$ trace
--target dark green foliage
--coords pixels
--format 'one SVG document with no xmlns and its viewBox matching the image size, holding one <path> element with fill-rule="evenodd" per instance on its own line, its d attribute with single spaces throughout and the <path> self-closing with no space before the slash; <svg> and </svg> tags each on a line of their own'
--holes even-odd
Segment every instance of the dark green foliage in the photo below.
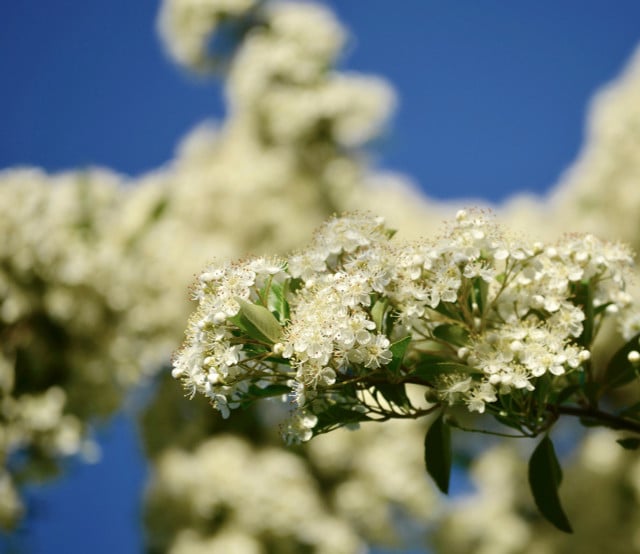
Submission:
<svg viewBox="0 0 640 554">
<path fill-rule="evenodd" d="M 528 478 L 533 497 L 540 512 L 547 520 L 559 529 L 568 533 L 573 532 L 569 522 L 562 508 L 558 494 L 558 489 L 562 479 L 562 471 L 557 459 L 553 444 L 547 434 L 534 450 L 529 462 Z"/>
<path fill-rule="evenodd" d="M 451 434 L 449 425 L 445 421 L 442 413 L 432 424 L 428 430 L 425 439 L 425 461 L 427 470 L 440 490 L 446 494 L 448 493 L 452 461 Z"/>
<path fill-rule="evenodd" d="M 633 337 L 615 353 L 607 365 L 604 376 L 604 387 L 610 389 L 622 386 L 627 384 L 638 377 L 638 366 L 631 363 L 628 359 L 628 354 L 632 351 L 640 349 L 639 338 L 640 340 L 640 333 Z"/>
<path fill-rule="evenodd" d="M 393 374 L 397 374 L 401 368 L 404 357 L 408 347 L 412 339 L 411 335 L 397 341 L 390 346 L 390 351 L 392 355 L 392 360 L 387 366 L 387 370 Z"/>
</svg>

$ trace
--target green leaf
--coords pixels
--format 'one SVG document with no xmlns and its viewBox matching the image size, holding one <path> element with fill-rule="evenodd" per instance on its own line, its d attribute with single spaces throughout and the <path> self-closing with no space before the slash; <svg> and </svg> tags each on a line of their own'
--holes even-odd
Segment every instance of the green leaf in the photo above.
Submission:
<svg viewBox="0 0 640 554">
<path fill-rule="evenodd" d="M 248 394 L 249 395 L 255 398 L 265 398 L 269 397 L 278 396 L 289 393 L 291 389 L 285 385 L 274 384 L 264 387 L 260 387 L 256 385 L 252 385 L 249 387 Z"/>
<path fill-rule="evenodd" d="M 265 354 L 269 355 L 271 351 L 268 347 L 262 344 L 256 344 L 248 343 L 243 345 L 242 350 L 244 352 L 250 356 L 256 356 L 265 355 Z"/>
<path fill-rule="evenodd" d="M 376 301 L 371 310 L 371 314 L 372 320 L 375 324 L 378 332 L 383 332 L 383 327 L 385 316 L 386 309 L 389 301 L 385 298 L 384 300 L 380 300 Z"/>
<path fill-rule="evenodd" d="M 390 404 L 394 404 L 398 407 L 408 409 L 412 407 L 411 403 L 406 394 L 405 387 L 403 383 L 398 384 L 386 383 L 375 384 L 375 391 L 379 394 Z"/>
<path fill-rule="evenodd" d="M 629 416 L 633 417 L 638 416 L 640 415 L 640 401 L 639 401 L 628 407 L 621 410 L 620 415 L 625 416 Z"/>
<path fill-rule="evenodd" d="M 595 325 L 595 316 L 593 302 L 593 288 L 588 281 L 583 281 L 575 286 L 575 291 L 572 300 L 575 305 L 581 308 L 585 315 L 585 319 L 583 322 L 583 329 L 582 333 L 578 339 L 578 343 L 583 346 L 588 347 L 592 344 Z"/>
<path fill-rule="evenodd" d="M 522 432 L 522 427 L 514 416 L 504 415 L 498 414 L 494 414 L 494 418 L 501 424 L 519 431 Z"/>
<path fill-rule="evenodd" d="M 450 358 L 449 356 L 434 354 L 423 354 L 421 353 L 417 362 L 416 367 L 427 367 L 435 364 L 444 363 L 450 363 Z"/>
<path fill-rule="evenodd" d="M 607 427 L 609 426 L 605 424 L 604 423 L 597 419 L 584 417 L 580 417 L 579 420 L 580 424 L 586 427 L 592 428 L 604 426 Z"/>
<path fill-rule="evenodd" d="M 269 305 L 269 309 L 273 311 L 282 325 L 290 320 L 290 309 L 289 304 L 286 298 L 289 281 L 285 281 L 285 283 L 283 284 L 272 283 L 269 290 L 269 297 L 268 301 Z"/>
<path fill-rule="evenodd" d="M 353 409 L 347 404 L 335 404 L 328 407 L 319 413 L 316 414 L 318 418 L 318 422 L 314 430 L 318 432 L 323 432 L 350 424 L 366 421 L 371 419 L 366 413 Z"/>
<path fill-rule="evenodd" d="M 387 366 L 388 371 L 395 374 L 399 372 L 401 366 L 408 347 L 412 339 L 413 338 L 409 335 L 391 344 L 389 348 L 392 355 L 392 360 Z"/>
<path fill-rule="evenodd" d="M 627 384 L 638 377 L 638 367 L 630 362 L 627 357 L 630 352 L 636 350 L 640 350 L 640 343 L 639 345 L 640 333 L 633 337 L 615 353 L 607 365 L 604 376 L 604 385 L 606 389 L 616 388 Z"/>
<path fill-rule="evenodd" d="M 483 314 L 485 308 L 487 304 L 487 297 L 489 288 L 489 284 L 480 277 L 473 278 L 473 293 L 474 299 L 478 307 L 480 314 Z"/>
<path fill-rule="evenodd" d="M 435 337 L 448 343 L 459 346 L 466 346 L 469 342 L 469 332 L 463 327 L 456 324 L 443 324 L 435 328 L 432 333 Z"/>
<path fill-rule="evenodd" d="M 616 442 L 621 445 L 624 449 L 631 450 L 637 450 L 640 446 L 640 438 L 636 437 L 625 437 L 627 438 L 618 439 Z"/>
<path fill-rule="evenodd" d="M 428 381 L 430 381 L 442 375 L 457 373 L 462 373 L 472 375 L 481 373 L 480 371 L 472 367 L 466 365 L 453 362 L 441 361 L 443 359 L 436 359 L 439 361 L 421 360 L 412 373 Z"/>
<path fill-rule="evenodd" d="M 612 302 L 609 302 L 602 304 L 595 308 L 594 311 L 594 315 L 598 315 L 605 311 L 609 306 L 615 304 Z"/>
<path fill-rule="evenodd" d="M 601 391 L 601 387 L 599 383 L 595 382 L 584 382 L 582 386 L 583 391 L 588 400 L 591 405 L 597 405 L 598 401 L 598 397 Z M 580 373 L 581 378 L 584 376 L 584 372 Z"/>
<path fill-rule="evenodd" d="M 458 307 L 456 304 L 444 302 L 441 301 L 435 308 L 435 311 L 446 316 L 447 318 L 451 319 L 455 319 L 459 317 Z"/>
<path fill-rule="evenodd" d="M 158 220 L 166 211 L 169 205 L 168 199 L 163 196 L 156 204 L 153 208 L 149 215 L 149 222 L 154 222 Z"/>
<path fill-rule="evenodd" d="M 449 489 L 449 485 L 452 461 L 451 436 L 450 426 L 444 422 L 442 413 L 428 429 L 425 439 L 425 460 L 427 471 L 433 479 L 438 487 L 443 493 L 447 494 Z"/>
<path fill-rule="evenodd" d="M 560 390 L 554 403 L 559 405 L 569 400 L 573 395 L 581 390 L 581 386 L 576 384 L 577 385 L 570 385 Z"/>
<path fill-rule="evenodd" d="M 265 342 L 274 343 L 278 342 L 282 334 L 282 328 L 275 316 L 265 307 L 248 302 L 240 298 L 236 299 L 240 306 L 239 319 L 232 320 L 247 333 L 252 338 L 261 342 Z"/>
<path fill-rule="evenodd" d="M 528 478 L 533 497 L 540 512 L 547 520 L 559 529 L 568 533 L 573 532 L 569 522 L 562 508 L 558 494 L 558 488 L 562 480 L 562 472 L 551 440 L 547 434 L 534 450 L 529 462 Z"/>
</svg>

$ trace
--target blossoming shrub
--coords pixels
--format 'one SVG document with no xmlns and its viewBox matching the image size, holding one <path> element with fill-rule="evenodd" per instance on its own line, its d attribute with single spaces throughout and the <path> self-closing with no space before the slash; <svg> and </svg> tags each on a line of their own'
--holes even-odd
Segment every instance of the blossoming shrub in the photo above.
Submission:
<svg viewBox="0 0 640 554">
<path fill-rule="evenodd" d="M 141 262 L 133 258 L 123 263 L 127 254 L 127 238 L 117 231 L 123 200 L 123 183 L 119 176 L 105 170 L 91 170 L 48 175 L 39 170 L 23 168 L 0 172 L 0 465 L 0 477 L 3 500 L 0 504 L 0 526 L 7 527 L 14 525 L 23 511 L 15 485 L 56 475 L 61 457 L 82 453 L 94 454 L 94 444 L 89 440 L 92 424 L 110 415 L 117 409 L 126 390 L 141 379 L 146 360 L 151 366 L 161 354 L 160 345 L 146 327 L 138 327 L 135 320 L 136 306 L 146 293 L 138 274 Z"/>
<path fill-rule="evenodd" d="M 207 267 L 200 275 L 192 292 L 199 305 L 190 319 L 183 348 L 176 354 L 173 373 L 192 393 L 201 392 L 223 416 L 262 397 L 276 397 L 289 404 L 292 412 L 282 428 L 288 442 L 308 441 L 313 435 L 366 421 L 417 417 L 440 410 L 440 414 L 426 436 L 426 465 L 441 490 L 447 491 L 451 461 L 449 428 L 456 425 L 459 408 L 493 416 L 515 436 L 535 436 L 548 432 L 562 413 L 637 432 L 640 426 L 635 416 L 612 416 L 599 411 L 598 400 L 605 390 L 633 381 L 639 357 L 635 336 L 616 356 L 605 372 L 590 365 L 590 348 L 604 319 L 618 318 L 627 336 L 632 331 L 623 324 L 633 313 L 632 301 L 624 286 L 633 257 L 624 245 L 602 242 L 592 236 L 568 236 L 554 244 L 532 243 L 504 232 L 483 213 L 462 211 L 438 239 L 411 243 L 396 242 L 380 218 L 360 213 L 332 219 L 317 232 L 310 246 L 285 258 L 263 257 Z M 531 458 L 530 479 L 535 498 L 543 514 L 565 531 L 571 530 L 555 493 L 560 480 L 552 443 L 546 434 Z M 407 393 L 408 384 L 423 387 L 427 403 L 415 403 Z"/>
</svg>

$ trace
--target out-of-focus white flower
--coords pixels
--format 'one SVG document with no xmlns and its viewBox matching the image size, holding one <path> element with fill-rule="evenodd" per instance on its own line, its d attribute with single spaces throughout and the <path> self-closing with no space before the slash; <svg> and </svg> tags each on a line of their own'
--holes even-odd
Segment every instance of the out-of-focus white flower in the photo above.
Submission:
<svg viewBox="0 0 640 554">
<path fill-rule="evenodd" d="M 187 519 L 189 527 L 200 528 L 205 521 L 213 522 L 214 536 L 200 537 L 192 531 L 181 530 L 169 548 L 170 552 L 201 552 L 206 544 L 215 550 L 223 545 L 244 544 L 252 551 L 262 552 L 258 545 L 280 552 L 279 543 L 320 554 L 339 553 L 362 553 L 365 545 L 351 527 L 328 510 L 319 493 L 316 482 L 301 459 L 295 455 L 273 447 L 255 448 L 239 437 L 219 436 L 202 443 L 193 454 L 169 450 L 157 464 L 157 475 L 149 491 L 150 499 L 158 509 L 171 512 L 174 506 L 181 512 L 174 517 L 175 525 Z"/>
<path fill-rule="evenodd" d="M 12 529 L 20 518 L 24 510 L 21 500 L 12 480 L 10 475 L 3 471 L 0 474 L 0 527 L 4 529 Z"/>
<path fill-rule="evenodd" d="M 221 23 L 233 18 L 239 18 L 247 14 L 257 4 L 257 0 L 163 0 L 158 17 L 158 27 L 159 33 L 169 54 L 179 63 L 196 70 L 202 70 L 207 69 L 209 58 L 209 43 Z"/>
<path fill-rule="evenodd" d="M 262 94 L 274 89 L 277 84 L 293 86 L 313 86 L 331 68 L 343 46 L 345 35 L 343 29 L 330 11 L 324 7 L 311 3 L 282 2 L 269 5 L 263 14 L 265 25 L 252 31 L 245 40 L 232 65 L 229 78 L 229 101 L 235 110 L 250 110 L 259 100 Z"/>
</svg>

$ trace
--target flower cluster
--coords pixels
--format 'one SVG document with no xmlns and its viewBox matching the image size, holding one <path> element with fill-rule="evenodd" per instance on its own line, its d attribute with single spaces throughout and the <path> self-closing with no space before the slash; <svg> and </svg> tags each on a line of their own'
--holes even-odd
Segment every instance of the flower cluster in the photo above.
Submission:
<svg viewBox="0 0 640 554">
<path fill-rule="evenodd" d="M 511 426 L 537 434 L 547 402 L 582 371 L 590 358 L 589 348 L 603 319 L 629 307 L 631 300 L 625 289 L 625 277 L 633 257 L 623 245 L 604 243 L 591 236 L 569 236 L 554 245 L 532 244 L 505 233 L 483 213 L 462 211 L 447 231 L 437 240 L 408 243 L 395 241 L 381 218 L 357 213 L 328 221 L 315 236 L 310 246 L 284 259 L 259 258 L 220 266 L 212 265 L 201 274 L 193 292 L 199 307 L 190 319 L 183 348 L 175 357 L 173 375 L 184 380 L 191 391 L 204 393 L 226 417 L 232 409 L 259 397 L 280 395 L 292 402 L 293 415 L 285 427 L 289 440 L 304 440 L 338 426 L 366 420 L 416 416 L 430 409 L 413 405 L 404 391 L 407 383 L 422 385 L 434 404 L 465 405 L 472 412 L 502 414 L 506 405 L 516 415 Z"/>
</svg>

